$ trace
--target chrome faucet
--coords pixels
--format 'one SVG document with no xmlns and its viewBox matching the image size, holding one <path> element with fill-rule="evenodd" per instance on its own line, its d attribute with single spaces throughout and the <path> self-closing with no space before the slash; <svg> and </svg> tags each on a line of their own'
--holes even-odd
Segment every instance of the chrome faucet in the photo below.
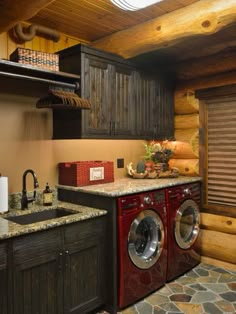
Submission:
<svg viewBox="0 0 236 314">
<path fill-rule="evenodd" d="M 39 187 L 38 181 L 35 172 L 31 169 L 27 169 L 23 174 L 23 182 L 22 186 L 23 186 L 22 190 L 21 207 L 22 211 L 24 209 L 28 209 L 28 203 L 35 201 L 36 197 L 36 191 L 35 189 Z M 33 177 L 34 187 L 34 192 L 33 197 L 27 197 L 26 182 L 26 177 L 28 173 L 31 173 Z"/>
</svg>

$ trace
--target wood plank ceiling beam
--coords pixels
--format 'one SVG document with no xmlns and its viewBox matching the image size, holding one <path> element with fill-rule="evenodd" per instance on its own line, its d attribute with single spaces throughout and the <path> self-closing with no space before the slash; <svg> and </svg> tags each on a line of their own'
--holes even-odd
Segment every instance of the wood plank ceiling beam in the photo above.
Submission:
<svg viewBox="0 0 236 314">
<path fill-rule="evenodd" d="M 131 58 L 141 54 L 172 46 L 186 39 L 194 38 L 196 36 L 204 36 L 216 33 L 217 32 L 228 25 L 236 22 L 236 9 L 235 0 L 213 0 L 209 1 L 201 0 L 181 9 L 173 11 L 167 14 L 122 31 L 117 32 L 111 35 L 102 38 L 91 43 L 91 46 L 115 53 L 127 58 Z"/>
<path fill-rule="evenodd" d="M 19 0 L 6 0 L 0 2 L 0 10 L 1 14 L 0 25 L 0 33 L 7 31 L 13 27 L 19 22 L 27 20 L 33 17 L 38 12 L 43 8 L 56 0 L 21 0 L 19 4 Z"/>
</svg>

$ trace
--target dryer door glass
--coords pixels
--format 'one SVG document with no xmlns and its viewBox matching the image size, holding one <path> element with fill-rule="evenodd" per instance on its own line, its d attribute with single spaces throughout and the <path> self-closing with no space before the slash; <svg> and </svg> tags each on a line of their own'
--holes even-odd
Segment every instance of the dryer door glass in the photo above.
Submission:
<svg viewBox="0 0 236 314">
<path fill-rule="evenodd" d="M 147 269 L 154 265 L 159 258 L 163 249 L 164 243 L 164 228 L 163 223 L 160 217 L 157 213 L 152 210 L 144 210 L 134 219 L 131 225 L 128 238 L 128 252 L 131 259 L 134 264 L 138 267 L 142 269 Z"/>
<path fill-rule="evenodd" d="M 177 212 L 175 219 L 174 232 L 175 239 L 180 248 L 185 249 L 189 249 L 197 239 L 199 233 L 200 215 L 198 205 L 192 200 L 185 200 L 181 205 Z"/>
</svg>

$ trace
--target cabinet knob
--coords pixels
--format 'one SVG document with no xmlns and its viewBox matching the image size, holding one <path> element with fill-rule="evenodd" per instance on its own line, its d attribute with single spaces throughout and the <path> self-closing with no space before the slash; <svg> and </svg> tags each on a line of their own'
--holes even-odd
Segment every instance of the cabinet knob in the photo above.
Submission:
<svg viewBox="0 0 236 314">
<path fill-rule="evenodd" d="M 61 251 L 59 254 L 58 264 L 58 268 L 60 272 L 61 271 L 63 266 L 63 254 Z"/>
<path fill-rule="evenodd" d="M 65 267 L 67 268 L 69 264 L 69 250 L 66 250 L 65 253 L 66 257 L 65 258 Z"/>
</svg>

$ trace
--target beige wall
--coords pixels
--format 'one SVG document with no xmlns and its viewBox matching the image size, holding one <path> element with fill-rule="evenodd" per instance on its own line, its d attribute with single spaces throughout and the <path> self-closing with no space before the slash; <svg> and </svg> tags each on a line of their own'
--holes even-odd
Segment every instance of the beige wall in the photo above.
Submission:
<svg viewBox="0 0 236 314">
<path fill-rule="evenodd" d="M 18 192 L 22 190 L 22 175 L 24 171 L 29 168 L 34 169 L 38 177 L 40 188 L 44 188 L 45 183 L 48 182 L 53 187 L 58 181 L 58 173 L 57 166 L 58 162 L 81 160 L 114 160 L 115 178 L 126 176 L 126 169 L 116 169 L 116 158 L 125 158 L 125 165 L 131 161 L 136 162 L 144 154 L 143 141 L 119 140 L 51 140 L 52 136 L 52 115 L 51 110 L 42 110 L 36 109 L 35 104 L 38 98 L 30 95 L 25 96 L 19 93 L 14 89 L 10 94 L 8 81 L 8 88 L 0 88 L 0 172 L 9 178 L 9 193 Z M 29 178 L 28 189 L 33 186 Z M 30 90 L 31 85 L 27 85 Z"/>
</svg>

